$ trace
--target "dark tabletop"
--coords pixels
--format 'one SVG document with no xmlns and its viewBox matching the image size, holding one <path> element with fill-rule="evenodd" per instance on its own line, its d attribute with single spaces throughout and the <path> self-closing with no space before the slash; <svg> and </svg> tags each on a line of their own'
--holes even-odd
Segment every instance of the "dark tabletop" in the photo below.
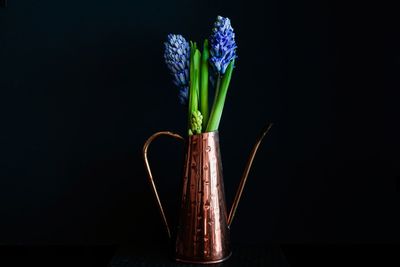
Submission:
<svg viewBox="0 0 400 267">
<path fill-rule="evenodd" d="M 280 266 L 285 267 L 289 266 L 282 250 L 279 245 L 266 245 L 262 246 L 250 245 L 242 246 L 244 245 L 237 245 L 232 247 L 232 256 L 223 263 L 213 264 L 211 266 L 231 267 L 236 266 L 253 266 L 257 267 L 272 266 Z M 118 250 L 110 263 L 110 267 L 130 267 L 134 266 L 163 267 L 168 267 L 179 266 L 184 267 L 205 266 L 198 264 L 186 264 L 175 262 L 173 261 L 173 257 L 168 253 L 168 249 L 164 249 L 160 247 L 155 246 L 150 248 L 146 247 L 139 248 L 135 247 L 123 247 Z"/>
<path fill-rule="evenodd" d="M 392 244 L 292 244 L 270 245 L 272 244 L 256 245 L 237 245 L 232 245 L 232 257 L 225 262 L 209 266 L 231 267 L 235 266 L 264 267 L 313 266 L 323 267 L 330 266 L 340 267 L 343 266 L 400 266 L 400 245 Z M 110 263 L 110 267 L 130 267 L 134 266 L 153 267 L 167 267 L 178 266 L 188 267 L 190 266 L 203 266 L 178 263 L 174 262 L 164 247 L 164 249 L 155 245 L 151 248 L 146 247 L 138 248 L 128 246 L 120 247 L 116 252 Z"/>
<path fill-rule="evenodd" d="M 259 245 L 232 245 L 232 258 L 223 263 L 208 266 L 217 266 L 230 267 L 234 266 L 253 267 L 261 266 L 265 267 L 290 266 L 316 266 L 320 267 L 333 266 L 337 267 L 348 266 L 372 266 L 383 267 L 400 266 L 400 244 L 394 244 L 312 244 L 289 244 Z M 133 266 L 150 267 L 163 267 L 176 266 L 187 267 L 195 265 L 177 263 L 172 260 L 167 249 L 159 244 L 140 246 L 125 245 L 121 246 L 113 245 L 88 245 L 84 246 L 68 245 L 24 246 L 0 246 L 0 267 L 26 266 L 79 267 L 129 267 Z"/>
</svg>

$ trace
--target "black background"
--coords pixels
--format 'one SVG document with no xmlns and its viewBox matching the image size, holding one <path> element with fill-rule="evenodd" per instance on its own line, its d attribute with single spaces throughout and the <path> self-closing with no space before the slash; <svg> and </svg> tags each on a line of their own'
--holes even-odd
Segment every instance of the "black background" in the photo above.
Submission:
<svg viewBox="0 0 400 267">
<path fill-rule="evenodd" d="M 217 14 L 229 17 L 235 30 L 239 54 L 220 128 L 221 144 L 228 204 L 231 202 L 248 154 L 256 137 L 267 122 L 274 122 L 274 127 L 259 151 L 231 232 L 233 241 L 247 243 L 276 242 L 387 242 L 399 240 L 399 116 L 398 109 L 399 71 L 398 32 L 393 9 L 360 3 L 342 4 L 325 1 L 26 1 L 11 0 L 0 12 L 0 244 L 94 243 L 98 244 L 147 243 L 166 240 L 165 231 L 147 183 L 140 150 L 147 137 L 156 131 L 169 130 L 184 134 L 185 109 L 177 103 L 177 94 L 163 61 L 163 43 L 168 33 L 179 33 L 200 43 L 208 36 Z M 159 139 L 150 150 L 155 175 L 170 218 L 174 219 L 184 147 L 172 140 Z"/>
</svg>

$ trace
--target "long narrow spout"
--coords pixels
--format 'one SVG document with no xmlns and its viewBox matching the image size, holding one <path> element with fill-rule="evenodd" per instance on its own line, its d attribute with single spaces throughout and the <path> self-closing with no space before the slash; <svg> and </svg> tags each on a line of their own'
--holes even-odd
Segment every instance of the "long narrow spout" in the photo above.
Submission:
<svg viewBox="0 0 400 267">
<path fill-rule="evenodd" d="M 262 132 L 262 133 L 258 138 L 248 158 L 248 160 L 243 173 L 239 186 L 228 217 L 228 226 L 230 227 L 231 224 L 236 212 L 239 203 L 242 195 L 243 191 L 245 185 L 254 159 L 258 149 L 263 139 L 267 133 L 268 133 L 271 128 L 273 124 L 271 122 Z"/>
</svg>

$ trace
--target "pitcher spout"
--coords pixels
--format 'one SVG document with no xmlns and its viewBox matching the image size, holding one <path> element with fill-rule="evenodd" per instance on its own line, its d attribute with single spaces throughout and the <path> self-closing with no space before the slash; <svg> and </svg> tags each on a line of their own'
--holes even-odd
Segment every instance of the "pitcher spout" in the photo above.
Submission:
<svg viewBox="0 0 400 267">
<path fill-rule="evenodd" d="M 269 131 L 271 128 L 273 124 L 271 122 L 262 132 L 260 136 L 258 137 L 254 146 L 249 156 L 238 188 L 228 217 L 228 227 L 230 227 L 233 219 L 235 215 L 236 211 L 242 195 L 246 182 L 256 154 L 259 147 L 263 139 Z"/>
</svg>

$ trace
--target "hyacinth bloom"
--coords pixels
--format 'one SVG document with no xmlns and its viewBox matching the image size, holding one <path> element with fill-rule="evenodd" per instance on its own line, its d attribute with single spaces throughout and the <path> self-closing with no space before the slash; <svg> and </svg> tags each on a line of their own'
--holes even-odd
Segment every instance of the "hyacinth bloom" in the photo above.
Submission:
<svg viewBox="0 0 400 267">
<path fill-rule="evenodd" d="M 210 42 L 210 63 L 216 73 L 220 75 L 224 75 L 229 64 L 232 60 L 236 58 L 236 50 L 237 46 L 235 40 L 235 34 L 231 25 L 229 18 L 218 16 L 213 28 L 212 33 L 209 40 Z"/>
<path fill-rule="evenodd" d="M 189 135 L 207 132 L 217 131 L 220 123 L 224 105 L 234 66 L 235 59 L 237 58 L 236 52 L 237 46 L 235 40 L 235 35 L 229 19 L 224 17 L 218 16 L 208 40 L 204 40 L 202 52 L 198 48 L 196 42 L 187 42 L 183 36 L 175 34 L 169 34 L 165 43 L 164 59 L 173 77 L 173 82 L 179 89 L 179 98 L 182 104 L 187 104 L 188 110 L 188 131 Z M 215 96 L 210 110 L 208 105 L 209 97 L 209 85 L 215 89 Z"/>
<path fill-rule="evenodd" d="M 200 111 L 198 110 L 196 110 L 196 111 L 192 113 L 192 115 L 190 129 L 189 133 L 192 134 L 201 134 L 202 130 L 202 125 L 203 117 Z"/>
<path fill-rule="evenodd" d="M 229 19 L 224 17 L 218 16 L 210 37 L 210 56 L 209 61 L 217 78 L 214 101 L 209 119 L 206 130 L 207 132 L 219 130 L 218 129 L 221 118 L 227 92 L 230 82 L 236 56 L 236 50 L 237 46 L 235 40 L 235 35 Z"/>
<path fill-rule="evenodd" d="M 179 98 L 181 103 L 183 104 L 187 103 L 188 96 L 189 78 L 189 71 L 190 49 L 189 44 L 182 35 L 170 34 L 167 36 L 167 40 L 164 44 L 165 48 L 164 53 L 164 58 L 167 66 L 171 73 L 173 77 L 173 82 L 179 89 Z"/>
</svg>

